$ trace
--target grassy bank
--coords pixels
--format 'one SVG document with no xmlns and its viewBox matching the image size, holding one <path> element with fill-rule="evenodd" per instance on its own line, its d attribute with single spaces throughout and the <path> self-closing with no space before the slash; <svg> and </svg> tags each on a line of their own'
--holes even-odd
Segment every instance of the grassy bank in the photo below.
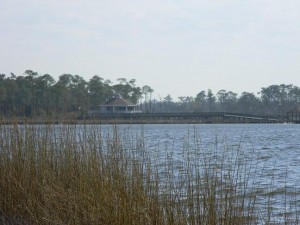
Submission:
<svg viewBox="0 0 300 225">
<path fill-rule="evenodd" d="M 0 224 L 9 224 L 121 224 L 197 224 L 214 225 L 255 224 L 269 224 L 277 220 L 272 217 L 272 209 L 266 197 L 267 217 L 262 217 L 256 206 L 256 190 L 248 187 L 249 179 L 245 173 L 249 167 L 244 166 L 244 161 L 239 153 L 235 156 L 230 157 L 232 167 L 228 169 L 224 162 L 225 158 L 221 156 L 216 157 L 213 162 L 200 157 L 196 158 L 189 157 L 190 148 L 186 147 L 182 150 L 187 159 L 177 169 L 181 174 L 176 173 L 173 163 L 167 157 L 164 164 L 160 166 L 156 165 L 148 154 L 143 134 L 130 134 L 130 132 L 122 132 L 116 127 L 112 127 L 111 131 L 106 133 L 102 131 L 100 126 L 79 126 L 71 125 L 63 126 L 45 125 L 41 126 L 33 125 L 1 125 L 0 130 Z M 297 215 L 292 222 L 286 220 L 286 224 L 298 224 Z M 198 138 L 194 136 L 193 142 L 197 144 Z"/>
</svg>

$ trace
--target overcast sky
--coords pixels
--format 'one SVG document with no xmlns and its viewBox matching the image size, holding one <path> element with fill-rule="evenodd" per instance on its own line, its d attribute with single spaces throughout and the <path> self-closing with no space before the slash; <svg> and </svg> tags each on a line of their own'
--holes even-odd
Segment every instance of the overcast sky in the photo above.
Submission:
<svg viewBox="0 0 300 225">
<path fill-rule="evenodd" d="M 117 78 L 137 79 L 137 86 L 149 85 L 155 90 L 155 96 L 164 97 L 169 94 L 174 98 L 180 96 L 195 96 L 202 90 L 212 89 L 214 93 L 221 89 L 230 90 L 239 93 L 246 91 L 255 93 L 272 84 L 293 84 L 300 87 L 300 0 L 152 0 L 148 1 L 136 0 L 0 0 L 0 73 L 22 75 L 25 70 L 30 69 L 43 74 L 49 73 L 57 80 L 58 76 L 65 73 L 78 74 L 88 81 L 94 74 L 115 82 Z"/>
</svg>

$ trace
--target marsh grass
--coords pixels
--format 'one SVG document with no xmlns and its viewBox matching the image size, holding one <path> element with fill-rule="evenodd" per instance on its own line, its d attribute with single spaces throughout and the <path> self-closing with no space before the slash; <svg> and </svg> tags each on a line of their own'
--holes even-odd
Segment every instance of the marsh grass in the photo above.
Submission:
<svg viewBox="0 0 300 225">
<path fill-rule="evenodd" d="M 121 133 L 119 127 L 113 126 L 110 132 L 103 132 L 100 126 L 52 125 L 1 125 L 0 130 L 0 224 L 7 224 L 108 224 L 138 224 L 203 224 L 207 225 L 262 224 L 271 224 L 272 217 L 262 220 L 256 207 L 256 191 L 250 183 L 250 175 L 247 171 L 252 170 L 255 165 L 245 163 L 245 158 L 242 151 L 236 151 L 236 155 L 226 155 L 226 140 L 221 147 L 217 142 L 212 148 L 212 155 L 208 160 L 201 150 L 201 141 L 195 131 L 188 138 L 182 152 L 184 160 L 177 165 L 173 165 L 172 156 L 166 150 L 166 156 L 162 164 L 156 163 L 161 159 L 153 159 L 149 156 L 143 132 L 139 135 L 131 133 L 127 130 Z M 225 154 L 216 154 L 220 147 Z M 288 224 L 297 224 L 294 220 Z"/>
</svg>

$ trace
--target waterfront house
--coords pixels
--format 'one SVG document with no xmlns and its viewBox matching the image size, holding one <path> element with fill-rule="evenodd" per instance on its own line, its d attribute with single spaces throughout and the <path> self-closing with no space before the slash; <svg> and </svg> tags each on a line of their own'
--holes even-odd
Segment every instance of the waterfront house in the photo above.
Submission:
<svg viewBox="0 0 300 225">
<path fill-rule="evenodd" d="M 287 116 L 288 122 L 295 123 L 300 123 L 300 106 L 299 106 L 295 108 L 289 111 L 288 110 Z"/>
<path fill-rule="evenodd" d="M 137 110 L 137 105 L 133 103 L 129 100 L 123 98 L 119 95 L 114 95 L 111 99 L 104 104 L 102 105 L 100 105 L 100 113 L 139 113 L 142 111 Z"/>
</svg>

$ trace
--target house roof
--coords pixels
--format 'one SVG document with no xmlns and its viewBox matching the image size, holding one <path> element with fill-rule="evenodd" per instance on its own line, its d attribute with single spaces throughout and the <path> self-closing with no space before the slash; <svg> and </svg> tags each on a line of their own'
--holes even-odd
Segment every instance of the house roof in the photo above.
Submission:
<svg viewBox="0 0 300 225">
<path fill-rule="evenodd" d="M 114 96 L 114 97 L 105 103 L 104 106 L 137 106 L 129 100 L 123 99 L 122 97 L 118 96 Z"/>
</svg>

